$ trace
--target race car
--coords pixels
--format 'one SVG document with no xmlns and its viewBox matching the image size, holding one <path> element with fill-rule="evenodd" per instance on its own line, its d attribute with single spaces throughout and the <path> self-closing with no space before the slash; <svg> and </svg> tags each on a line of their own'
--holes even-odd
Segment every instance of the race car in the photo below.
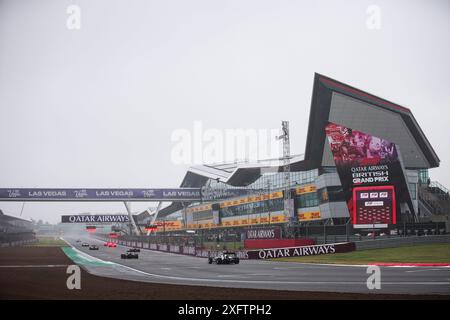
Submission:
<svg viewBox="0 0 450 320">
<path fill-rule="evenodd" d="M 90 245 L 89 248 L 89 250 L 99 250 L 99 247 L 96 245 Z"/>
<path fill-rule="evenodd" d="M 85 247 L 89 247 L 89 244 L 87 243 L 82 243 L 82 245 L 80 246 Z"/>
<path fill-rule="evenodd" d="M 138 248 L 130 248 L 132 249 L 128 249 L 127 252 L 140 252 L 140 249 Z"/>
<path fill-rule="evenodd" d="M 121 259 L 138 259 L 138 255 L 137 253 L 127 252 L 125 254 L 121 254 Z"/>
<path fill-rule="evenodd" d="M 227 251 L 225 251 L 213 257 L 209 257 L 208 259 L 208 263 L 210 264 L 214 263 L 219 264 L 239 264 L 240 261 L 235 252 Z"/>
<path fill-rule="evenodd" d="M 107 242 L 103 245 L 107 247 L 116 248 L 117 246 L 117 244 L 113 242 Z"/>
</svg>

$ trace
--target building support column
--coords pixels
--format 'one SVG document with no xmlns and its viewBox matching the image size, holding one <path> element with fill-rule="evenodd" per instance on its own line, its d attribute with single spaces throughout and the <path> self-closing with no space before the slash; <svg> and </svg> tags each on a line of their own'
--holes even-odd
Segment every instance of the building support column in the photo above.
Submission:
<svg viewBox="0 0 450 320">
<path fill-rule="evenodd" d="M 135 233 L 139 236 L 140 235 L 140 231 L 137 226 L 134 220 L 131 210 L 131 206 L 130 202 L 124 202 L 125 207 L 128 213 L 128 214 L 130 221 L 131 224 L 133 228 Z"/>
</svg>

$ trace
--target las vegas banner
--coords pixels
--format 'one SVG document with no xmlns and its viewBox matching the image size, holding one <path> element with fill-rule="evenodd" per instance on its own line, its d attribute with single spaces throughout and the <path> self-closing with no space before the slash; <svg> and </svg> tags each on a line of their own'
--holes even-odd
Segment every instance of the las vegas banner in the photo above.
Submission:
<svg viewBox="0 0 450 320">
<path fill-rule="evenodd" d="M 325 128 L 325 132 L 331 149 L 341 183 L 351 219 L 355 228 L 367 228 L 380 227 L 384 228 L 396 224 L 398 219 L 399 203 L 407 203 L 412 213 L 414 210 L 399 157 L 398 146 L 387 140 L 337 124 L 329 122 Z"/>
</svg>

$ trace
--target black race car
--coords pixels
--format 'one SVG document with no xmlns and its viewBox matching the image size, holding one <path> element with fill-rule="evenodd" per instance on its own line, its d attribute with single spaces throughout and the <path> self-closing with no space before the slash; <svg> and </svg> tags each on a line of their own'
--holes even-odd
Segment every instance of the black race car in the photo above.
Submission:
<svg viewBox="0 0 450 320">
<path fill-rule="evenodd" d="M 99 250 L 99 247 L 96 245 L 90 245 L 89 248 L 89 250 Z"/>
<path fill-rule="evenodd" d="M 127 252 L 125 254 L 121 254 L 121 259 L 138 259 L 138 255 L 137 253 Z"/>
<path fill-rule="evenodd" d="M 137 252 L 140 252 L 140 249 L 138 248 L 130 248 L 132 249 L 128 249 L 127 252 L 135 252 L 133 253 Z"/>
<path fill-rule="evenodd" d="M 89 247 L 89 244 L 87 243 L 82 243 L 82 245 L 80 246 L 85 247 Z"/>
<path fill-rule="evenodd" d="M 210 264 L 214 263 L 219 264 L 239 264 L 240 261 L 235 252 L 227 251 L 225 251 L 213 257 L 209 257 L 208 259 L 208 263 Z"/>
</svg>

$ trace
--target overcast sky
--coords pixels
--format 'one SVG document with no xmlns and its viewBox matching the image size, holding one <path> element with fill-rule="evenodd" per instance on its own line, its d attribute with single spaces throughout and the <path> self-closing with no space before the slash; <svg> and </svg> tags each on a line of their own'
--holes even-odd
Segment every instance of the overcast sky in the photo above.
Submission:
<svg viewBox="0 0 450 320">
<path fill-rule="evenodd" d="M 178 187 L 189 164 L 174 164 L 171 154 L 175 144 L 170 138 L 176 130 L 185 129 L 193 133 L 194 121 L 199 120 L 204 128 L 222 130 L 244 128 L 267 130 L 278 128 L 281 120 L 290 120 L 292 153 L 304 153 L 314 72 L 320 73 L 410 108 L 441 160 L 441 167 L 430 171 L 431 177 L 450 188 L 450 128 L 449 82 L 450 66 L 450 1 L 336 1 L 190 0 L 154 1 L 72 0 L 0 0 L 0 187 Z M 22 217 L 59 222 L 61 213 L 98 212 L 125 212 L 121 203 L 26 203 Z M 81 29 L 69 29 L 67 7 L 77 5 L 81 11 Z M 0 203 L 4 213 L 19 216 L 22 203 Z M 373 14 L 371 4 L 380 10 L 379 29 L 373 27 Z M 133 210 L 143 210 L 148 204 L 133 204 Z"/>
</svg>

